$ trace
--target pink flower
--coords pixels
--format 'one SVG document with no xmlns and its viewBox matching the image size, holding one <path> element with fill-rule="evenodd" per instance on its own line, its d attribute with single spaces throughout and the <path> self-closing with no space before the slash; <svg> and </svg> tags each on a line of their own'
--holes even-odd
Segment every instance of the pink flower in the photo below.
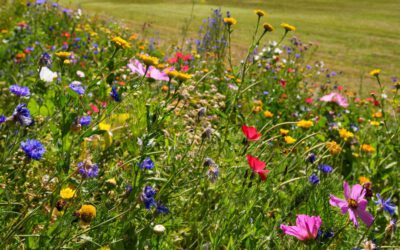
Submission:
<svg viewBox="0 0 400 250">
<path fill-rule="evenodd" d="M 368 201 L 364 198 L 366 191 L 362 186 L 358 184 L 354 185 L 351 190 L 347 182 L 344 182 L 343 187 L 345 200 L 337 198 L 333 195 L 330 195 L 330 199 L 329 201 L 330 205 L 338 207 L 341 209 L 342 214 L 349 213 L 350 220 L 353 222 L 356 227 L 358 227 L 357 217 L 359 217 L 368 227 L 372 225 L 374 219 L 372 215 L 366 211 Z"/>
<path fill-rule="evenodd" d="M 333 92 L 320 98 L 320 101 L 329 102 L 333 102 L 337 104 L 342 107 L 347 108 L 349 104 L 348 105 L 347 99 L 343 96 L 337 93 Z"/>
<path fill-rule="evenodd" d="M 151 78 L 155 80 L 165 81 L 169 81 L 169 79 L 168 75 L 164 72 L 159 71 L 159 70 L 152 66 L 150 66 L 146 75 L 146 77 Z M 135 59 L 133 61 L 132 59 L 128 65 L 127 65 L 130 70 L 134 73 L 136 73 L 142 76 L 145 74 L 146 70 L 146 68 L 141 64 L 139 60 Z"/>
<path fill-rule="evenodd" d="M 264 181 L 265 181 L 267 177 L 269 170 L 265 169 L 266 163 L 250 155 L 247 155 L 248 164 L 253 171 L 253 172 L 258 174 L 263 182 Z"/>
<path fill-rule="evenodd" d="M 320 216 L 297 215 L 296 222 L 296 226 L 289 226 L 282 224 L 280 226 L 281 229 L 285 234 L 294 236 L 300 240 L 302 241 L 315 239 L 317 237 L 318 231 L 322 223 Z"/>
</svg>

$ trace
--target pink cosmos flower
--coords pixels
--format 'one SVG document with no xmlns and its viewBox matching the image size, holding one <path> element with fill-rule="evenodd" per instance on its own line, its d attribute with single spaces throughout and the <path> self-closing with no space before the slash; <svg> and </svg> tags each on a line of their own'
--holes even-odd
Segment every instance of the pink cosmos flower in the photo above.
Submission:
<svg viewBox="0 0 400 250">
<path fill-rule="evenodd" d="M 152 66 L 150 66 L 147 72 L 146 77 L 151 78 L 155 80 L 166 81 L 170 80 L 169 79 L 168 75 L 164 71 L 162 72 Z M 146 70 L 146 68 L 141 64 L 139 60 L 135 59 L 134 60 L 130 60 L 130 63 L 127 65 L 130 70 L 134 73 L 136 73 L 142 76 L 145 74 Z"/>
<path fill-rule="evenodd" d="M 333 92 L 320 98 L 320 101 L 329 102 L 333 102 L 337 104 L 342 107 L 347 108 L 349 104 L 348 105 L 347 99 L 343 96 L 337 93 Z"/>
<path fill-rule="evenodd" d="M 366 211 L 368 201 L 364 198 L 366 191 L 362 186 L 358 184 L 354 185 L 351 190 L 347 182 L 344 182 L 343 187 L 345 200 L 338 198 L 333 195 L 330 195 L 330 199 L 329 201 L 330 205 L 338 207 L 341 209 L 342 214 L 349 213 L 350 220 L 353 222 L 356 227 L 358 227 L 357 217 L 359 217 L 368 227 L 372 225 L 374 218 L 371 214 Z"/>
<path fill-rule="evenodd" d="M 281 229 L 285 234 L 294 236 L 300 240 L 302 241 L 307 240 L 311 240 L 316 238 L 320 227 L 322 223 L 320 216 L 297 215 L 296 222 L 296 226 L 289 226 L 282 224 L 280 226 Z"/>
</svg>

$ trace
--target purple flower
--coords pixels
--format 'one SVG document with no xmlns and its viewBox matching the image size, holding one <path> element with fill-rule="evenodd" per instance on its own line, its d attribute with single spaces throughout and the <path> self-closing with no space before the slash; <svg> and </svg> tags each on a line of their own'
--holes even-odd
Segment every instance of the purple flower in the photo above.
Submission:
<svg viewBox="0 0 400 250">
<path fill-rule="evenodd" d="M 38 141 L 34 139 L 29 139 L 21 143 L 21 147 L 23 151 L 24 151 L 28 158 L 36 160 L 40 160 L 45 152 L 45 149 L 42 144 Z"/>
<path fill-rule="evenodd" d="M 79 162 L 78 165 L 78 172 L 85 178 L 90 178 L 97 177 L 99 172 L 98 166 L 97 164 L 93 164 L 89 161 L 85 161 L 83 162 Z"/>
<path fill-rule="evenodd" d="M 169 209 L 165 206 L 163 205 L 159 202 L 158 201 L 156 208 L 157 213 L 161 214 L 165 214 L 169 213 Z"/>
<path fill-rule="evenodd" d="M 23 126 L 29 126 L 33 124 L 34 122 L 30 114 L 30 112 L 28 108 L 26 108 L 27 104 L 19 104 L 15 109 L 12 116 L 13 116 L 13 119 L 17 121 Z"/>
<path fill-rule="evenodd" d="M 376 194 L 376 195 L 378 199 L 379 200 L 375 201 L 375 204 L 380 206 L 383 210 L 388 212 L 391 216 L 392 215 L 395 213 L 396 207 L 394 204 L 390 203 L 390 198 L 389 198 L 386 200 L 385 200 L 381 197 L 379 193 Z"/>
<path fill-rule="evenodd" d="M 280 226 L 281 229 L 285 234 L 293 236 L 302 241 L 311 240 L 315 239 L 318 235 L 319 229 L 322 223 L 320 216 L 311 216 L 300 214 L 298 214 L 296 220 L 296 226 L 289 226 L 282 224 Z"/>
<path fill-rule="evenodd" d="M 139 166 L 142 169 L 153 169 L 154 167 L 154 163 L 150 158 L 146 158 L 143 160 L 144 161 L 140 163 Z"/>
<path fill-rule="evenodd" d="M 316 155 L 314 153 L 310 153 L 308 156 L 307 160 L 311 163 L 314 163 L 316 160 Z"/>
<path fill-rule="evenodd" d="M 39 65 L 42 66 L 50 67 L 49 66 L 51 65 L 52 61 L 51 56 L 46 52 L 44 52 L 41 57 L 39 61 Z"/>
<path fill-rule="evenodd" d="M 116 102 L 120 102 L 121 100 L 121 99 L 116 88 L 116 86 L 112 86 L 111 93 L 110 91 L 110 95 Z"/>
<path fill-rule="evenodd" d="M 80 118 L 79 123 L 81 126 L 86 126 L 90 125 L 90 124 L 92 120 L 91 116 L 84 116 Z"/>
<path fill-rule="evenodd" d="M 314 172 L 309 178 L 309 182 L 313 185 L 315 185 L 319 183 L 320 181 L 318 177 Z"/>
<path fill-rule="evenodd" d="M 4 115 L 0 115 L 0 124 L 5 122 L 6 121 L 6 117 Z"/>
<path fill-rule="evenodd" d="M 78 81 L 73 81 L 69 86 L 73 91 L 80 95 L 83 95 L 85 93 L 85 89 L 82 87 L 82 83 Z"/>
<path fill-rule="evenodd" d="M 150 186 L 145 186 L 141 195 L 141 200 L 142 200 L 144 204 L 146 209 L 150 209 L 153 206 L 157 206 L 157 204 L 154 198 L 155 194 L 156 194 L 156 190 Z"/>
<path fill-rule="evenodd" d="M 10 92 L 11 92 L 18 96 L 26 96 L 30 95 L 30 91 L 28 87 L 18 86 L 20 85 L 14 84 L 16 85 L 11 85 L 9 88 Z"/>
<path fill-rule="evenodd" d="M 349 213 L 350 220 L 353 222 L 356 227 L 358 227 L 357 217 L 359 217 L 368 227 L 372 225 L 374 218 L 371 214 L 366 211 L 368 201 L 364 198 L 366 191 L 361 185 L 357 184 L 350 188 L 347 182 L 344 182 L 343 187 L 345 200 L 335 197 L 334 195 L 330 195 L 330 199 L 329 201 L 330 205 L 335 206 L 340 208 L 342 214 Z"/>
<path fill-rule="evenodd" d="M 333 168 L 331 166 L 327 165 L 326 165 L 320 164 L 322 165 L 319 165 L 318 169 L 325 173 L 329 173 L 333 171 Z"/>
</svg>

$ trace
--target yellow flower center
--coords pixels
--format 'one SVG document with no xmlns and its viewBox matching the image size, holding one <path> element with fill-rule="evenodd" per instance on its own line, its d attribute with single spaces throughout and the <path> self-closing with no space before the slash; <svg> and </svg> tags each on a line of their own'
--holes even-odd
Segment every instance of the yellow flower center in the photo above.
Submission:
<svg viewBox="0 0 400 250">
<path fill-rule="evenodd" d="M 358 205 L 357 201 L 353 199 L 349 199 L 347 200 L 349 208 L 353 209 L 357 209 Z"/>
</svg>

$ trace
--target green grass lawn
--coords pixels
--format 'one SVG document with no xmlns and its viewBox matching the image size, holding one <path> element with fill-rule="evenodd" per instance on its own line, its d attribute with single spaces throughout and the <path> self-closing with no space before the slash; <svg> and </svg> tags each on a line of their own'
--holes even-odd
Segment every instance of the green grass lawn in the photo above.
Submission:
<svg viewBox="0 0 400 250">
<path fill-rule="evenodd" d="M 400 0 L 384 0 L 380 1 L 364 0 L 277 0 L 263 1 L 259 0 L 245 1 L 217 1 L 195 0 L 194 16 L 190 26 L 190 36 L 197 37 L 197 31 L 202 22 L 210 13 L 211 9 L 221 6 L 224 12 L 229 10 L 238 21 L 233 34 L 233 42 L 237 48 L 235 58 L 239 58 L 249 43 L 256 19 L 253 9 L 260 8 L 266 10 L 268 15 L 265 21 L 269 22 L 277 28 L 281 22 L 287 22 L 296 26 L 297 30 L 295 34 L 305 42 L 314 42 L 320 46 L 314 60 L 322 59 L 332 70 L 345 72 L 341 83 L 347 85 L 358 86 L 369 70 L 373 68 L 382 68 L 385 81 L 388 85 L 390 77 L 398 74 L 400 43 L 400 15 Z M 86 10 L 93 11 L 108 16 L 114 16 L 125 20 L 133 30 L 140 31 L 144 22 L 151 24 L 151 33 L 153 37 L 160 37 L 162 41 L 177 42 L 180 37 L 182 27 L 191 15 L 192 0 L 159 1 L 127 0 L 106 1 L 96 0 L 67 0 L 61 2 L 81 5 Z M 281 36 L 281 30 L 277 29 L 270 37 L 276 40 Z M 369 80 L 364 84 L 370 84 Z"/>
</svg>

